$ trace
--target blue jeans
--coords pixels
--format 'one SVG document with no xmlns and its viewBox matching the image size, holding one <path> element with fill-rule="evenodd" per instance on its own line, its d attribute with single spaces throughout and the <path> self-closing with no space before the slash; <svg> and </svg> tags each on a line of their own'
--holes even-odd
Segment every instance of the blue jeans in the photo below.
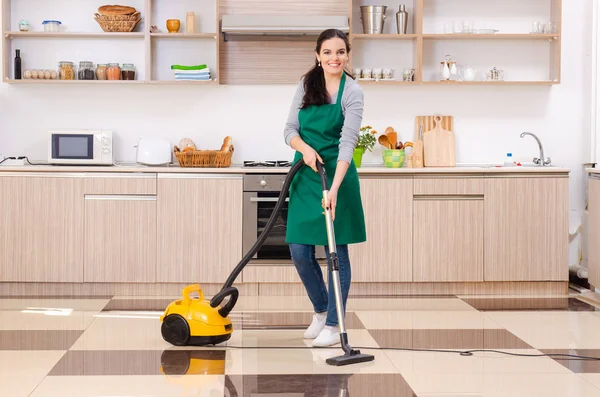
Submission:
<svg viewBox="0 0 600 397">
<path fill-rule="evenodd" d="M 328 275 L 328 289 L 326 289 L 322 271 L 320 265 L 315 258 L 315 246 L 311 245 L 295 244 L 290 244 L 290 250 L 293 262 L 304 285 L 316 313 L 322 313 L 327 311 L 326 325 L 331 326 L 338 326 L 338 321 L 332 275 L 330 271 Z M 339 272 L 344 312 L 345 317 L 346 304 L 351 281 L 351 268 L 349 260 L 348 249 L 348 245 L 337 245 L 337 253 L 339 261 Z M 330 258 L 330 254 L 327 245 L 325 249 L 328 262 Z"/>
</svg>

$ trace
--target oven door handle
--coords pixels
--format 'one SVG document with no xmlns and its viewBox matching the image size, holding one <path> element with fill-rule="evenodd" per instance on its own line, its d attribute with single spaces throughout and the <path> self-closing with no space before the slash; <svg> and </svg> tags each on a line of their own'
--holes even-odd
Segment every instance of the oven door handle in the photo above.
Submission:
<svg viewBox="0 0 600 397">
<path fill-rule="evenodd" d="M 253 202 L 276 202 L 280 199 L 276 197 L 250 197 L 250 201 Z M 286 197 L 285 201 L 287 202 L 289 201 L 289 197 Z"/>
</svg>

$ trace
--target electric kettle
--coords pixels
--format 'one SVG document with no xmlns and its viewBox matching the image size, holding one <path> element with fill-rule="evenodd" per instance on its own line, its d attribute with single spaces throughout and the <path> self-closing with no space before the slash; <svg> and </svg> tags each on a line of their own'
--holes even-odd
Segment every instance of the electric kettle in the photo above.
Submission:
<svg viewBox="0 0 600 397">
<path fill-rule="evenodd" d="M 137 148 L 136 159 L 137 163 L 142 165 L 155 166 L 167 165 L 172 163 L 172 150 L 170 142 L 168 140 L 160 139 L 152 139 L 140 138 L 135 146 Z"/>
</svg>

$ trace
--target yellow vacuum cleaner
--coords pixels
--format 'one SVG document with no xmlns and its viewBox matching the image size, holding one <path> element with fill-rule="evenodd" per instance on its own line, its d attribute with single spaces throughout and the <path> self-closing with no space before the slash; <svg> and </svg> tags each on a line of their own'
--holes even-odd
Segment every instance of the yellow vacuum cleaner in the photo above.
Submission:
<svg viewBox="0 0 600 397">
<path fill-rule="evenodd" d="M 228 278 L 223 287 L 210 301 L 206 301 L 198 284 L 189 285 L 182 290 L 183 298 L 170 303 L 161 317 L 161 333 L 164 340 L 176 346 L 193 345 L 197 346 L 214 345 L 222 343 L 229 340 L 233 331 L 232 323 L 229 314 L 235 305 L 239 294 L 233 283 L 239 274 L 262 245 L 270 232 L 288 194 L 290 185 L 295 175 L 305 164 L 303 160 L 299 160 L 291 168 L 286 178 L 274 210 L 263 231 L 254 245 L 234 269 Z M 344 321 L 339 274 L 339 261 L 337 255 L 334 228 L 330 210 L 326 208 L 325 213 L 328 244 L 330 251 L 328 267 L 332 274 L 340 332 L 341 345 L 344 351 L 344 355 L 329 358 L 325 361 L 330 365 L 338 366 L 375 360 L 373 355 L 361 354 L 359 350 L 352 349 L 348 343 L 348 337 Z M 321 179 L 323 190 L 323 199 L 327 201 L 328 187 L 327 173 L 323 165 L 317 161 L 317 166 Z M 199 298 L 190 297 L 191 292 L 198 292 Z M 222 302 L 229 296 L 227 303 L 221 306 Z"/>
</svg>

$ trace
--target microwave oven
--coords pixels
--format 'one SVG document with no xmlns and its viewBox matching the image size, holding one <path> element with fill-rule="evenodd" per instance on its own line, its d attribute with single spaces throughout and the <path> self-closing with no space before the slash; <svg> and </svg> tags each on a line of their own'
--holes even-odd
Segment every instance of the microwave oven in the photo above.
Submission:
<svg viewBox="0 0 600 397">
<path fill-rule="evenodd" d="M 113 136 L 112 131 L 102 130 L 64 130 L 62 131 L 49 131 L 48 163 L 53 164 L 82 165 L 113 165 Z"/>
</svg>

